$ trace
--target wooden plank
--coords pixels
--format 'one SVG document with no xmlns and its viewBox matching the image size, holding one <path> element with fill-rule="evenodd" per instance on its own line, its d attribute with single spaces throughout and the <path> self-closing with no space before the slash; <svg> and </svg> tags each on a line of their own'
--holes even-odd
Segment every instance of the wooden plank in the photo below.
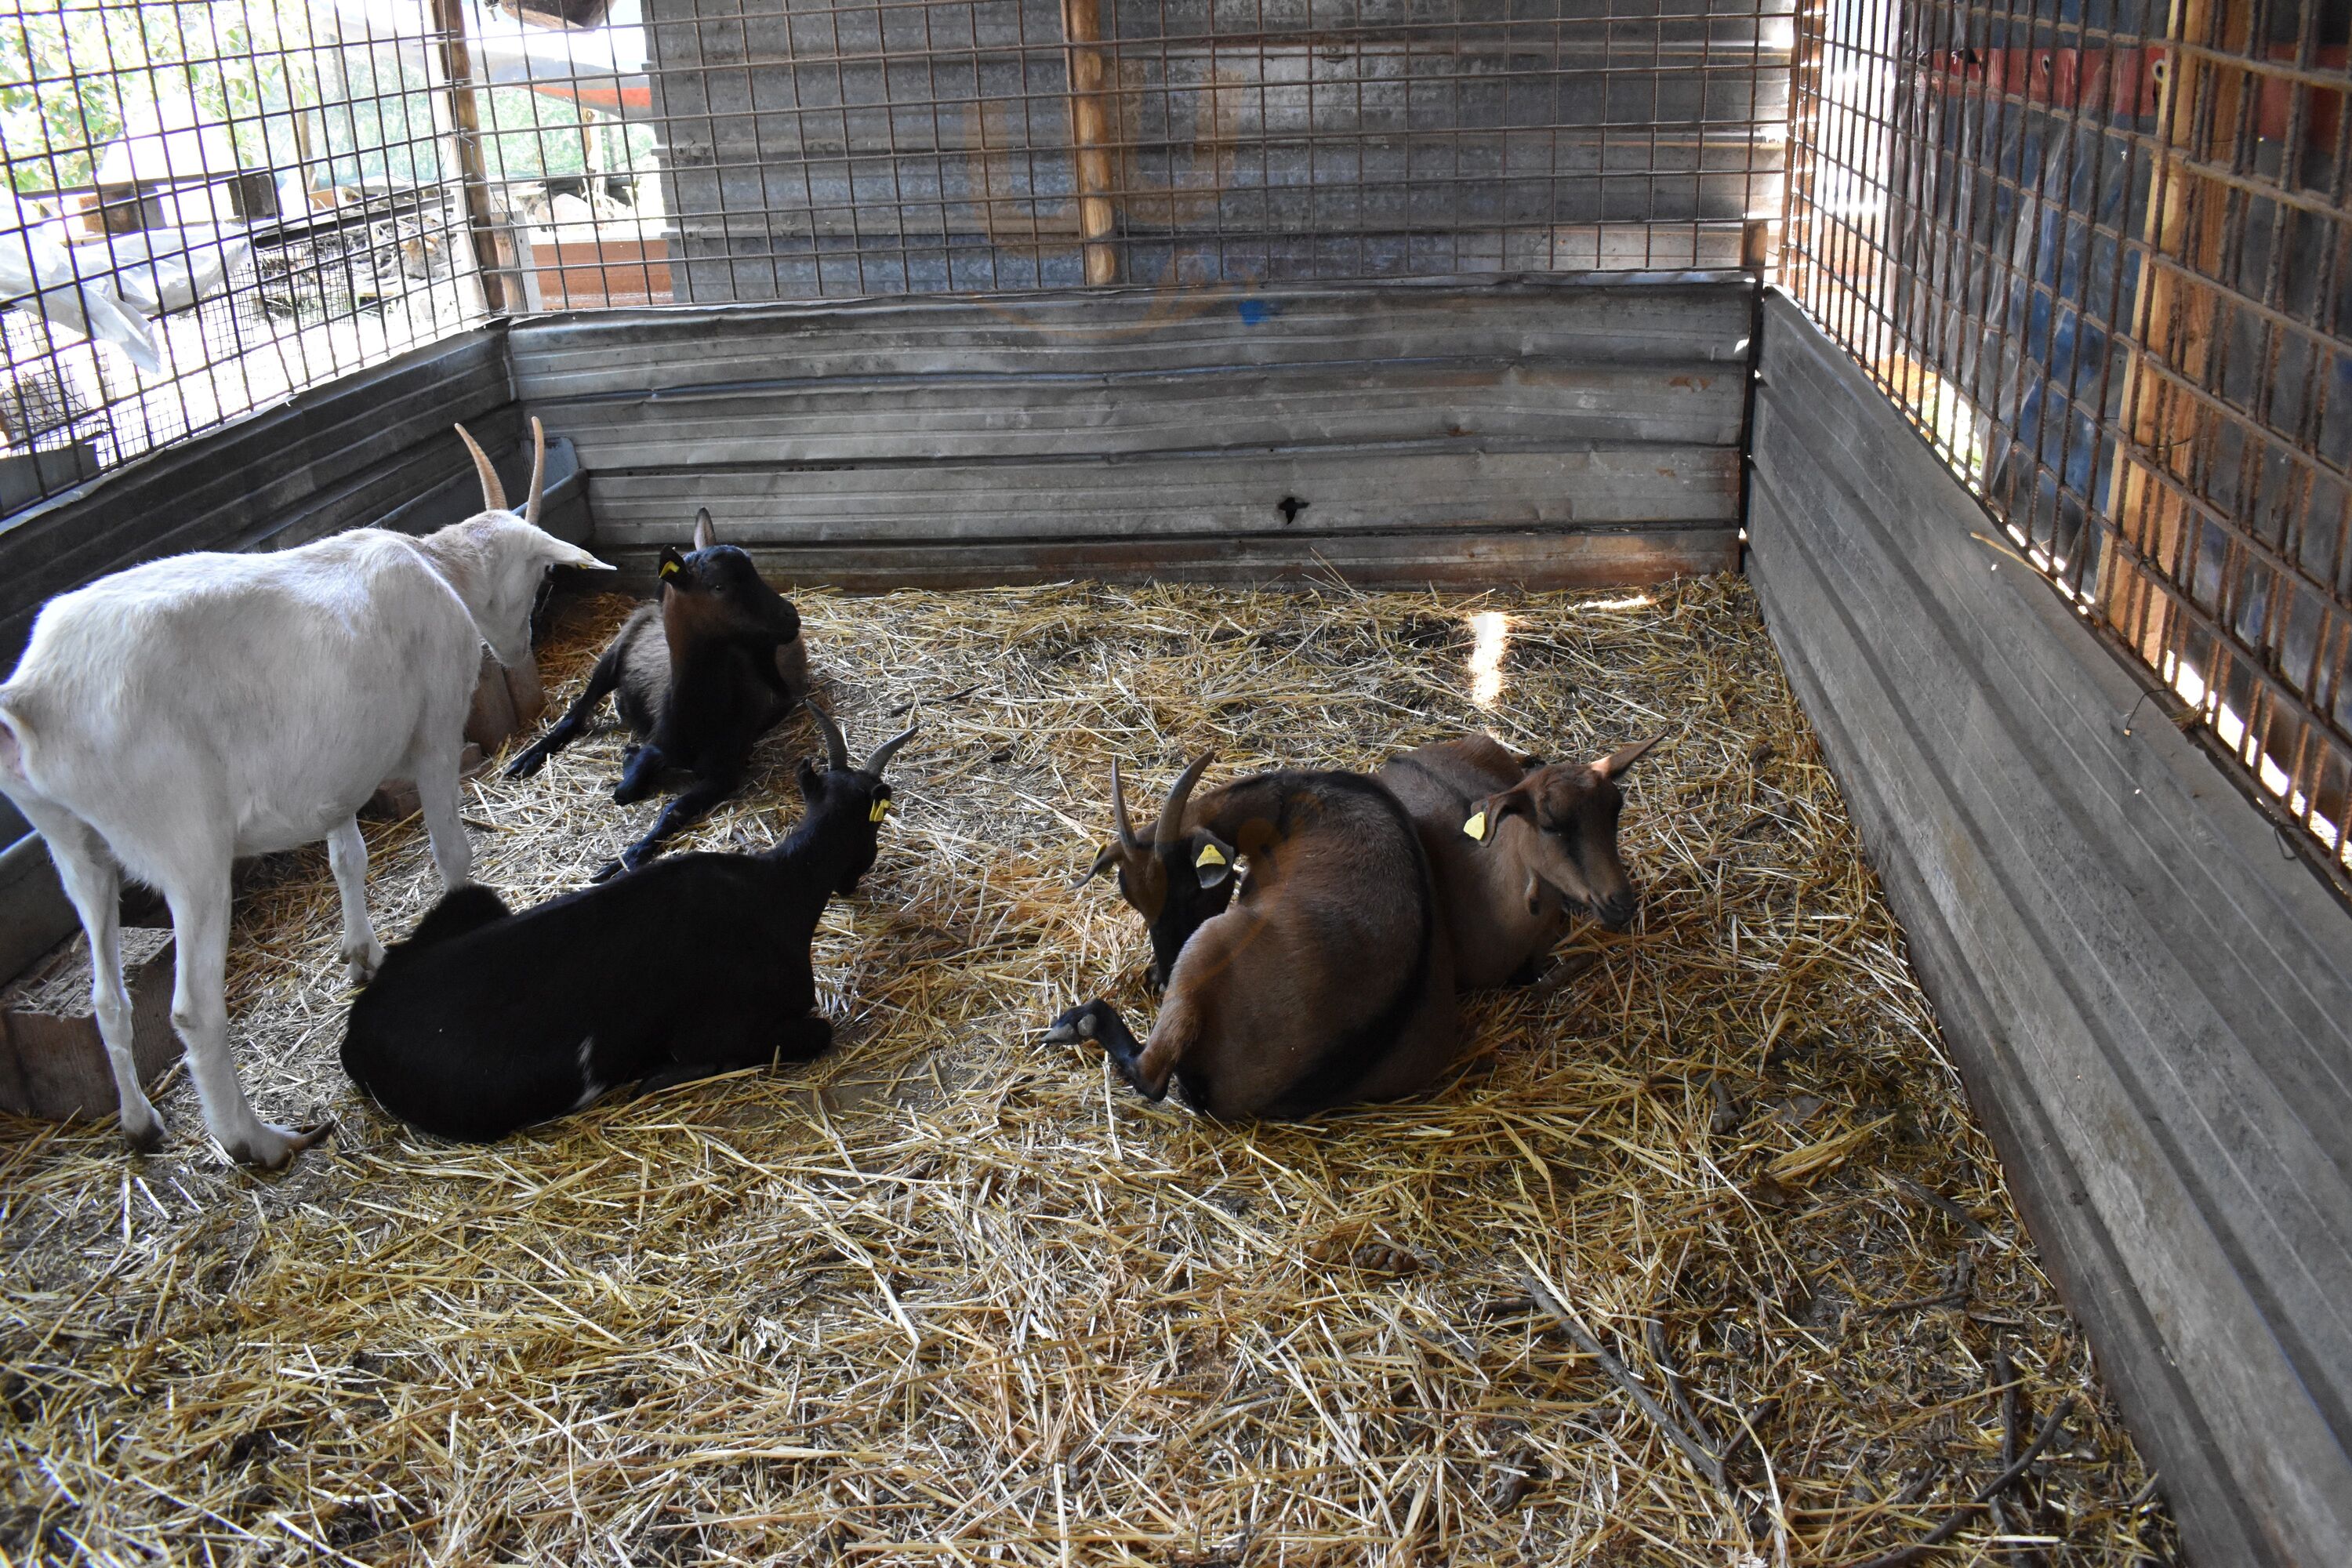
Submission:
<svg viewBox="0 0 2352 1568">
<path fill-rule="evenodd" d="M 1443 528 L 1737 522 L 1739 460 L 1733 448 L 1638 447 L 1568 451 L 1465 450 L 1448 443 L 1416 450 L 1395 445 L 1250 454 L 1158 453 L 1129 459 L 599 474 L 590 483 L 600 546 L 674 542 L 695 506 L 709 506 L 724 536 L 737 543 L 994 541 L 1220 535 L 1324 536 Z"/>
<path fill-rule="evenodd" d="M 707 465 L 871 462 L 900 458 L 931 461 L 1447 438 L 1486 438 L 1731 447 L 1738 440 L 1745 391 L 1734 368 L 1703 362 L 1641 367 L 1493 361 L 1053 376 L 846 377 L 543 406 L 596 470 Z"/>
<path fill-rule="evenodd" d="M 2038 577 L 1969 537 L 1988 527 L 1979 510 L 1844 358 L 1778 297 L 1769 302 L 1758 416 L 1752 562 L 1774 633 L 1808 694 L 1940 1007 L 1948 1036 L 2001 1146 L 2008 1173 L 2173 1500 L 2198 1561 L 2257 1563 L 2352 1562 L 2352 1185 L 2347 1183 L 2346 1064 L 2352 1057 L 2352 919 L 2303 868 L 2281 859 L 2267 826 L 2212 763 L 2158 716 L 2135 725 L 2137 683 Z"/>
<path fill-rule="evenodd" d="M 1507 277 L 1350 288 L 1307 285 L 1124 289 L 973 299 L 927 299 L 652 311 L 614 310 L 518 322 L 510 335 L 515 394 L 534 407 L 568 398 L 775 380 L 781 366 L 794 379 L 921 374 L 1113 374 L 1144 365 L 1164 372 L 1269 363 L 1297 365 L 1497 357 L 1627 364 L 1743 363 L 1754 298 L 1748 285 L 1735 281 L 1623 287 Z"/>
<path fill-rule="evenodd" d="M 1670 529 L 1488 531 L 1473 531 L 1328 538 L 1214 535 L 1144 541 L 1093 539 L 1054 542 L 862 543 L 854 547 L 752 545 L 751 551 L 763 575 L 782 587 L 822 586 L 856 592 L 989 586 L 1083 579 L 1120 582 L 1169 581 L 1250 584 L 1342 580 L 1359 586 L 1521 587 L 1541 589 L 1634 584 L 1736 569 L 1740 555 L 1737 529 L 1714 526 Z M 621 572 L 621 586 L 649 587 L 658 560 L 657 549 L 599 546 Z"/>
</svg>

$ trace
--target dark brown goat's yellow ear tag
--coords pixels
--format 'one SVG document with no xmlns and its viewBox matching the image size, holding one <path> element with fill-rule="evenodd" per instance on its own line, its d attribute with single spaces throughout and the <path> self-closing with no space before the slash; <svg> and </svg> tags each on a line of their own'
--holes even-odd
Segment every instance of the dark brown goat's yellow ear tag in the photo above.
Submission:
<svg viewBox="0 0 2352 1568">
<path fill-rule="evenodd" d="M 1195 861 L 1196 868 L 1213 866 L 1223 866 L 1229 864 L 1225 856 L 1214 844 L 1205 844 Z"/>
<path fill-rule="evenodd" d="M 1487 835 L 1488 827 L 1486 812 L 1483 809 L 1473 815 L 1464 825 L 1463 830 L 1465 835 L 1476 841 L 1484 842 Z"/>
<path fill-rule="evenodd" d="M 891 810 L 892 801 L 887 797 L 875 800 L 869 808 L 869 822 L 878 824 L 885 820 Z"/>
<path fill-rule="evenodd" d="M 659 579 L 666 581 L 678 574 L 682 569 L 680 563 L 675 560 L 666 560 L 661 563 L 658 573 Z"/>
</svg>

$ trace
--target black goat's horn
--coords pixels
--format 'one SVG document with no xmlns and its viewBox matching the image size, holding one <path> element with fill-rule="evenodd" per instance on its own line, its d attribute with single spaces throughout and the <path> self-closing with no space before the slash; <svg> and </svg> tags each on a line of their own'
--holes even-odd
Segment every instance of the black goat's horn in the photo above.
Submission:
<svg viewBox="0 0 2352 1568">
<path fill-rule="evenodd" d="M 878 777 L 892 757 L 918 731 L 919 723 L 910 723 L 907 729 L 881 744 L 866 761 L 861 771 Z"/>
<path fill-rule="evenodd" d="M 540 418 L 534 416 L 530 421 L 534 447 L 533 463 L 526 508 L 522 518 L 526 523 L 536 525 L 542 500 L 545 468 L 546 447 L 543 426 Z"/>
<path fill-rule="evenodd" d="M 1203 753 L 1193 761 L 1180 776 L 1167 796 L 1154 835 L 1155 843 L 1162 845 L 1173 844 L 1181 836 L 1185 805 L 1196 783 L 1214 759 L 1214 752 Z"/>
<path fill-rule="evenodd" d="M 849 764 L 846 742 L 843 733 L 823 708 L 811 701 L 806 706 L 822 731 L 826 743 L 829 768 L 838 771 L 847 770 Z"/>
<path fill-rule="evenodd" d="M 1114 758 L 1112 764 L 1111 796 L 1118 836 L 1122 846 L 1130 848 L 1138 847 L 1139 841 L 1133 830 L 1123 792 L 1123 784 L 1119 763 Z"/>
<path fill-rule="evenodd" d="M 463 425 L 458 424 L 454 428 L 471 456 L 482 488 L 485 510 L 504 510 L 507 505 L 501 483 L 486 454 Z"/>
</svg>

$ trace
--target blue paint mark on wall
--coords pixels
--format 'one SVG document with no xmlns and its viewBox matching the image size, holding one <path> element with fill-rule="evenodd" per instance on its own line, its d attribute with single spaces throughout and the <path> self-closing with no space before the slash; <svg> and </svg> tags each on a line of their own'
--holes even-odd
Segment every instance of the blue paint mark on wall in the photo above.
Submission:
<svg viewBox="0 0 2352 1568">
<path fill-rule="evenodd" d="M 1244 323 L 1254 326 L 1281 313 L 1281 306 L 1275 301 L 1245 298 L 1236 301 L 1236 308 Z"/>
</svg>

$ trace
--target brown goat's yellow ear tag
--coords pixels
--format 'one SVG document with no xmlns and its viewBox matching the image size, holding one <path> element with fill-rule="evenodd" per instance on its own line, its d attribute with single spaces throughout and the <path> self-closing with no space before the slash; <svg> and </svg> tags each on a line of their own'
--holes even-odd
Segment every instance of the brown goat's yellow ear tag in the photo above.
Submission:
<svg viewBox="0 0 2352 1568">
<path fill-rule="evenodd" d="M 884 821 L 891 811 L 892 801 L 887 797 L 876 799 L 869 808 L 869 822 L 877 824 Z"/>
<path fill-rule="evenodd" d="M 1471 816 L 1464 825 L 1463 830 L 1465 835 L 1476 841 L 1484 842 L 1487 835 L 1488 827 L 1486 812 L 1482 809 Z"/>
<path fill-rule="evenodd" d="M 681 569 L 680 563 L 675 560 L 666 560 L 661 564 L 657 574 L 661 580 L 666 581 L 678 574 Z"/>
<path fill-rule="evenodd" d="M 1222 866 L 1228 864 L 1226 858 L 1214 844 L 1208 844 L 1203 846 L 1195 862 L 1196 868 L 1213 865 Z"/>
</svg>

